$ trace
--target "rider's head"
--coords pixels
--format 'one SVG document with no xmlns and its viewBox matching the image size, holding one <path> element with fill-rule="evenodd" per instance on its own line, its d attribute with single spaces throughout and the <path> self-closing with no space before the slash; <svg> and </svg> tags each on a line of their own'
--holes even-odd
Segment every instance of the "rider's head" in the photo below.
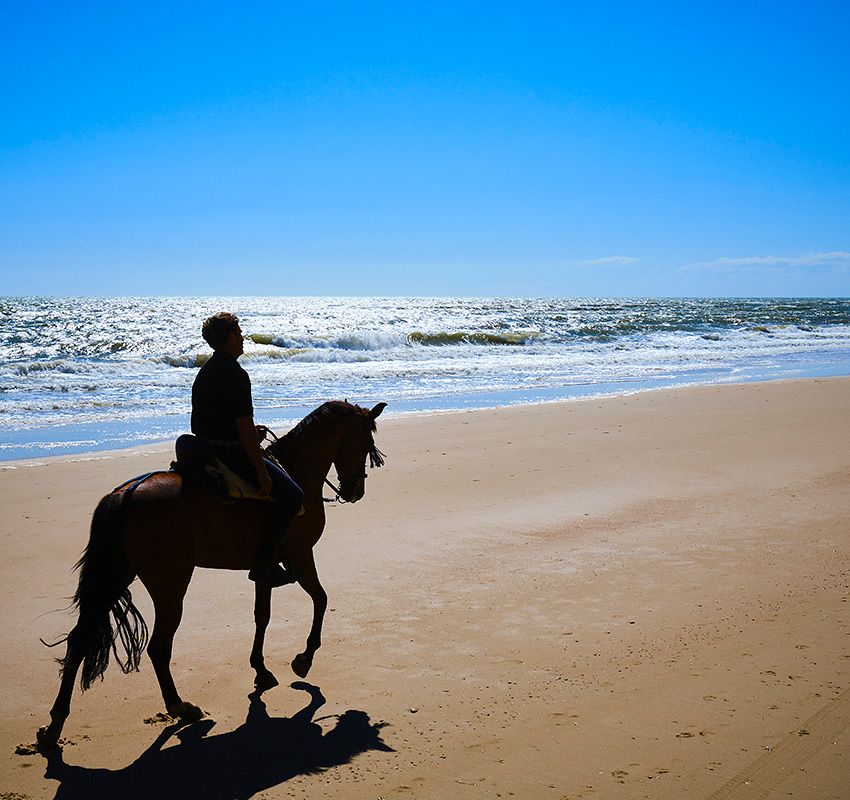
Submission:
<svg viewBox="0 0 850 800">
<path fill-rule="evenodd" d="M 202 335 L 206 342 L 215 350 L 220 350 L 224 348 L 230 333 L 239 331 L 239 319 L 234 315 L 228 312 L 220 312 L 205 320 L 202 327 Z"/>
</svg>

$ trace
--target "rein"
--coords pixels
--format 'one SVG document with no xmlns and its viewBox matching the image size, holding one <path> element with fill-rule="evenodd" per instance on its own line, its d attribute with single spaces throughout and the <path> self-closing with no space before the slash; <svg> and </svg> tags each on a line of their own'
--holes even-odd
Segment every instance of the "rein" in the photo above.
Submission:
<svg viewBox="0 0 850 800">
<path fill-rule="evenodd" d="M 323 481 L 336 495 L 332 498 L 322 497 L 323 502 L 345 504 L 350 502 L 341 497 L 340 488 L 336 486 L 324 475 Z M 278 456 L 271 452 L 271 445 L 264 450 L 267 457 L 271 458 L 287 471 L 292 472 L 292 469 L 286 470 L 288 465 L 282 455 Z M 273 444 L 278 444 L 280 441 L 279 437 L 270 429 L 266 429 L 267 434 L 271 436 L 273 440 Z"/>
</svg>

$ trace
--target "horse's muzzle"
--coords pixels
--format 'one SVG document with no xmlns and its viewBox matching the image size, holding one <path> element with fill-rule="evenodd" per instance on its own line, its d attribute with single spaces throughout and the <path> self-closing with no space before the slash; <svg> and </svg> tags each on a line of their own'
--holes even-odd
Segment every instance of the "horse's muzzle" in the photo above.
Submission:
<svg viewBox="0 0 850 800">
<path fill-rule="evenodd" d="M 339 491 L 340 498 L 346 502 L 354 503 L 361 499 L 365 494 L 365 475 L 355 480 L 349 481 L 341 481 Z"/>
</svg>

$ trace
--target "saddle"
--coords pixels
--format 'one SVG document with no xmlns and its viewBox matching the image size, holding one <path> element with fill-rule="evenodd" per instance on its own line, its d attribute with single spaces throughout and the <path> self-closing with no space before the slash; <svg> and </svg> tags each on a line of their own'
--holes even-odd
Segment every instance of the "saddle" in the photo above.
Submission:
<svg viewBox="0 0 850 800">
<path fill-rule="evenodd" d="M 231 503 L 238 500 L 251 499 L 267 501 L 273 501 L 272 496 L 260 494 L 258 489 L 228 467 L 211 453 L 203 440 L 191 434 L 183 434 L 175 442 L 176 460 L 171 463 L 171 469 L 179 474 L 185 479 L 201 485 L 210 491 L 222 503 Z"/>
</svg>

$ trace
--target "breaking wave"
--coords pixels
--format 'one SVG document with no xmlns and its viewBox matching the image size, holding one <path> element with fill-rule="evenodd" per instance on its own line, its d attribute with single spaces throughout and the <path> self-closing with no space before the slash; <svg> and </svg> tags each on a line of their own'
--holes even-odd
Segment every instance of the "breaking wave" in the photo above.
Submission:
<svg viewBox="0 0 850 800">
<path fill-rule="evenodd" d="M 489 346 L 519 346 L 529 344 L 541 338 L 541 333 L 534 331 L 521 331 L 500 333 L 483 331 L 462 331 L 429 333 L 414 331 L 408 335 L 408 341 L 412 343 L 427 346 L 447 346 L 465 344 L 469 344 Z"/>
<path fill-rule="evenodd" d="M 251 376 L 257 412 L 264 425 L 302 414 L 331 397 L 390 401 L 393 409 L 414 410 L 455 407 L 460 397 L 476 404 L 484 394 L 503 393 L 493 403 L 510 402 L 504 393 L 542 390 L 569 393 L 574 386 L 625 386 L 641 380 L 653 386 L 674 381 L 705 382 L 819 374 L 850 374 L 850 301 L 843 299 L 721 299 L 601 300 L 494 298 L 4 298 L 0 304 L 0 443 L 13 440 L 22 455 L 39 437 L 64 436 L 68 442 L 82 442 L 95 428 L 101 445 L 160 438 L 186 428 L 193 376 L 211 355 L 200 334 L 203 319 L 225 308 L 237 313 L 248 336 L 241 362 Z"/>
</svg>

